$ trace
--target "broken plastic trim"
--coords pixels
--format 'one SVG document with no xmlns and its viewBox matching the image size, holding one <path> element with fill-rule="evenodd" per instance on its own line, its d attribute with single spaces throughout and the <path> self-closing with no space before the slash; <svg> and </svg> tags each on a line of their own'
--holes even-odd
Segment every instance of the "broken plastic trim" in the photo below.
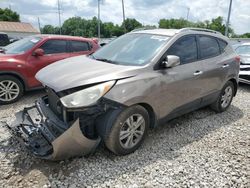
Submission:
<svg viewBox="0 0 250 188">
<path fill-rule="evenodd" d="M 68 158 L 75 156 L 81 156 L 89 154 L 93 152 L 99 144 L 101 139 L 98 137 L 95 139 L 90 139 L 84 136 L 80 128 L 79 118 L 74 121 L 70 126 L 65 123 L 58 118 L 49 108 L 45 103 L 44 100 L 41 99 L 36 102 L 36 105 L 30 108 L 25 108 L 23 111 L 16 114 L 16 120 L 12 126 L 8 126 L 10 129 L 13 135 L 17 136 L 21 141 L 32 153 L 41 158 L 52 160 L 60 160 Z"/>
</svg>

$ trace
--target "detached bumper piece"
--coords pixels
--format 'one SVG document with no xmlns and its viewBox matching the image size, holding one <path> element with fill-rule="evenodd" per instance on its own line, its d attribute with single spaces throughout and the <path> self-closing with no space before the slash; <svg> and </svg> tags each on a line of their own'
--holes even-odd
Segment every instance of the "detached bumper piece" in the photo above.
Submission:
<svg viewBox="0 0 250 188">
<path fill-rule="evenodd" d="M 74 121 L 69 125 L 58 118 L 50 109 L 43 98 L 36 102 L 35 106 L 29 108 L 25 108 L 23 111 L 16 114 L 16 119 L 12 126 L 8 126 L 13 135 L 17 136 L 22 143 L 35 155 L 40 158 L 52 160 L 60 160 L 68 158 L 75 156 L 82 156 L 87 155 L 93 152 L 99 144 L 101 139 L 98 137 L 94 139 L 87 138 L 82 132 L 80 127 L 79 118 Z"/>
<path fill-rule="evenodd" d="M 250 64 L 245 65 L 241 64 L 240 67 L 239 77 L 239 81 L 243 83 L 250 84 Z"/>
</svg>

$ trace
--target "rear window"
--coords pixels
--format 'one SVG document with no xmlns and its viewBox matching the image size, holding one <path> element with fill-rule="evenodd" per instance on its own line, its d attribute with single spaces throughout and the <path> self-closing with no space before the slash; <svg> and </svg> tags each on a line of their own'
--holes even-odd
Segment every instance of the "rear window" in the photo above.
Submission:
<svg viewBox="0 0 250 188">
<path fill-rule="evenodd" d="M 89 44 L 87 42 L 81 41 L 70 41 L 71 52 L 78 52 L 85 51 L 89 51 Z"/>
<path fill-rule="evenodd" d="M 206 36 L 199 36 L 200 50 L 200 55 L 201 57 L 199 58 L 203 59 L 211 57 L 214 57 L 220 54 L 220 48 L 218 43 L 216 39 L 212 37 Z"/>
</svg>

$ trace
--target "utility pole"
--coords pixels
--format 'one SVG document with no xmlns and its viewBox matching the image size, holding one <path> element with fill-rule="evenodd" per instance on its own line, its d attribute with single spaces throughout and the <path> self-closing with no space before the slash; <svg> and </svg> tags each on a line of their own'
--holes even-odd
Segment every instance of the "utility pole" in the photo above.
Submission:
<svg viewBox="0 0 250 188">
<path fill-rule="evenodd" d="M 59 24 L 59 28 L 60 36 L 62 34 L 61 29 L 61 13 L 60 0 L 56 1 L 58 2 L 58 14 Z"/>
<path fill-rule="evenodd" d="M 225 36 L 228 36 L 229 28 L 230 19 L 232 6 L 232 0 L 230 0 L 230 2 L 228 14 L 226 25 Z"/>
<path fill-rule="evenodd" d="M 126 30 L 125 19 L 125 13 L 124 0 L 122 0 L 122 6 L 123 14 L 123 18 L 124 30 L 126 34 Z"/>
<path fill-rule="evenodd" d="M 190 9 L 191 8 L 187 7 L 187 22 L 189 19 L 189 15 Z"/>
<path fill-rule="evenodd" d="M 100 39 L 101 38 L 100 34 L 101 36 L 101 32 L 100 29 L 101 31 L 100 24 L 100 1 L 102 0 L 98 0 L 98 38 Z"/>
<path fill-rule="evenodd" d="M 40 18 L 38 16 L 38 22 L 39 30 L 41 33 L 41 31 Z"/>
</svg>

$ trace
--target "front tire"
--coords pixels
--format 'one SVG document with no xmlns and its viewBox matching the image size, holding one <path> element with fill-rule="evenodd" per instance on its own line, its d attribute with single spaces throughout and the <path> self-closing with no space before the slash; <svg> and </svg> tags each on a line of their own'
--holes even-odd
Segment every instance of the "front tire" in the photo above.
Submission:
<svg viewBox="0 0 250 188">
<path fill-rule="evenodd" d="M 118 155 L 125 155 L 133 152 L 138 148 L 139 148 L 143 141 L 148 130 L 149 126 L 149 117 L 148 113 L 144 107 L 137 105 L 136 106 L 132 106 L 122 111 L 117 117 L 113 123 L 112 127 L 109 134 L 108 135 L 104 140 L 106 146 L 109 150 Z"/>
<path fill-rule="evenodd" d="M 1 105 L 13 103 L 19 100 L 23 94 L 24 90 L 22 83 L 16 78 L 12 76 L 4 75 L 2 76 L 0 76 L 0 103 Z"/>
<path fill-rule="evenodd" d="M 223 112 L 227 110 L 231 104 L 235 91 L 235 89 L 234 84 L 230 81 L 228 81 L 225 85 L 221 91 L 221 92 L 218 98 L 211 106 L 211 108 L 217 112 Z"/>
</svg>

